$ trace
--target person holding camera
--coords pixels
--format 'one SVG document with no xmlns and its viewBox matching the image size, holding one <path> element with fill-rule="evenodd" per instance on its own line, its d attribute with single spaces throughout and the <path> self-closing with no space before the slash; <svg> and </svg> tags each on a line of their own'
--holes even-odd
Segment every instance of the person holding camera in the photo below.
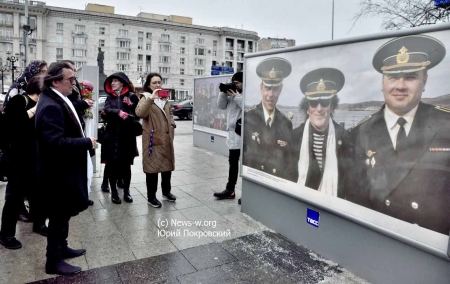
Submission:
<svg viewBox="0 0 450 284">
<path fill-rule="evenodd" d="M 229 171 L 228 182 L 224 191 L 214 193 L 214 196 L 218 199 L 235 199 L 235 187 L 238 177 L 241 139 L 240 134 L 240 119 L 242 115 L 242 90 L 243 72 L 237 72 L 232 77 L 232 83 L 226 84 L 220 84 L 219 88 L 221 92 L 220 92 L 217 103 L 218 108 L 227 111 L 227 144 L 229 148 Z M 240 198 L 238 202 L 240 203 Z"/>
<path fill-rule="evenodd" d="M 174 130 L 176 127 L 172 112 L 172 108 L 169 100 L 169 90 L 162 90 L 162 78 L 160 74 L 156 73 L 150 73 L 147 77 L 143 89 L 143 93 L 136 109 L 136 115 L 142 119 L 143 169 L 146 175 L 146 180 L 148 204 L 156 208 L 162 207 L 160 202 L 156 197 L 158 178 L 158 173 L 161 173 L 161 180 L 162 194 L 164 199 L 173 202 L 177 199 L 171 192 L 171 174 L 175 167 L 175 161 L 173 141 L 174 137 Z"/>
</svg>

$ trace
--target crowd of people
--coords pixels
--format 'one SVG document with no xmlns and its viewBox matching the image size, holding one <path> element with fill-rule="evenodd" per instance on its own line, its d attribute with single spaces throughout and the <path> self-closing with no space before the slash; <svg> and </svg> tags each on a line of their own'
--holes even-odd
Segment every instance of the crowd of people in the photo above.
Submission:
<svg viewBox="0 0 450 284">
<path fill-rule="evenodd" d="M 5 131 L 1 143 L 1 168 L 8 168 L 6 175 L 8 179 L 0 229 L 0 244 L 9 249 L 20 249 L 22 244 L 16 237 L 17 220 L 33 222 L 33 231 L 47 238 L 47 260 L 45 268 L 47 274 L 71 275 L 80 272 L 82 268 L 66 263 L 65 259 L 77 257 L 85 254 L 87 250 L 70 248 L 67 241 L 70 219 L 94 204 L 88 197 L 93 175 L 92 157 L 95 153 L 97 142 L 101 144 L 101 162 L 105 164 L 104 181 L 101 187 L 102 191 L 111 193 L 111 199 L 114 204 L 121 204 L 118 188 L 123 188 L 123 198 L 125 202 L 133 202 L 130 192 L 131 166 L 139 154 L 136 137 L 142 135 L 143 167 L 146 176 L 148 204 L 156 208 L 163 206 L 156 196 L 158 184 L 158 174 L 161 173 L 161 183 L 163 198 L 173 203 L 177 199 L 171 192 L 171 174 L 175 167 L 175 160 L 173 140 L 176 126 L 169 101 L 162 91 L 162 76 L 154 72 L 147 76 L 142 93 L 137 93 L 126 74 L 119 72 L 111 75 L 105 80 L 104 87 L 108 97 L 101 113 L 106 129 L 99 139 L 85 135 L 84 115 L 95 103 L 92 99 L 83 97 L 85 86 L 93 86 L 89 81 L 78 82 L 74 61 L 64 60 L 47 65 L 44 61 L 32 61 L 24 72 L 10 88 L 4 105 Z"/>
</svg>

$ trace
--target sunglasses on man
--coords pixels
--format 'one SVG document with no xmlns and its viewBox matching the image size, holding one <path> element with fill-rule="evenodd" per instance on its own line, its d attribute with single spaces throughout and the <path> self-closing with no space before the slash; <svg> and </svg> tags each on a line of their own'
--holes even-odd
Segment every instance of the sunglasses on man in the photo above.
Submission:
<svg viewBox="0 0 450 284">
<path fill-rule="evenodd" d="M 316 108 L 318 105 L 320 103 L 322 107 L 328 107 L 330 105 L 331 101 L 331 99 L 319 99 L 315 100 L 309 100 L 309 105 L 314 108 Z"/>
</svg>

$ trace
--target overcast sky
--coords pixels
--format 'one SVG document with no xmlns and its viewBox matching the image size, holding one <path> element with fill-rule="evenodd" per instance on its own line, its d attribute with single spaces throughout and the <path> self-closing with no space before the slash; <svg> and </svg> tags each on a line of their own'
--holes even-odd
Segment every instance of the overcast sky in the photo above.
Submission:
<svg viewBox="0 0 450 284">
<path fill-rule="evenodd" d="M 206 26 L 226 26 L 232 28 L 243 28 L 247 30 L 256 31 L 260 37 L 268 37 L 291 38 L 296 39 L 296 45 L 331 40 L 331 28 L 332 0 L 225 0 L 221 1 L 215 0 L 163 0 L 155 1 L 133 0 L 91 0 L 92 3 L 114 6 L 116 14 L 135 16 L 141 11 L 151 13 L 192 17 L 194 24 Z M 366 19 L 359 23 L 350 31 L 353 22 L 352 18 L 359 9 L 359 0 L 335 0 L 335 38 L 342 38 L 380 32 L 380 19 Z M 79 9 L 84 9 L 88 2 L 81 2 L 69 0 L 46 0 L 46 5 Z"/>
</svg>

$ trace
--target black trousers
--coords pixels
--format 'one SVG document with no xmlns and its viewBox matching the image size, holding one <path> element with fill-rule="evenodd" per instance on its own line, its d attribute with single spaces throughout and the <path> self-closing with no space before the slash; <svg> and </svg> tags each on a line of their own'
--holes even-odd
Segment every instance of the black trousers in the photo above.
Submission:
<svg viewBox="0 0 450 284">
<path fill-rule="evenodd" d="M 146 173 L 147 198 L 152 199 L 156 197 L 157 188 L 158 182 L 158 173 Z M 162 172 L 161 175 L 161 180 L 162 178 L 161 184 L 163 196 L 171 192 L 171 171 L 167 171 L 169 172 Z"/>
<path fill-rule="evenodd" d="M 111 192 L 113 193 L 117 190 L 116 186 L 118 178 L 122 178 L 124 182 L 124 189 L 129 189 L 131 180 L 131 165 L 126 163 L 116 162 L 118 163 L 108 163 L 107 166 L 108 168 L 107 173 L 104 174 L 108 176 L 109 184 L 110 182 Z M 106 170 L 106 165 L 105 168 Z"/>
<path fill-rule="evenodd" d="M 57 212 L 51 212 L 49 218 L 48 232 L 47 241 L 47 261 L 54 262 L 62 260 L 62 253 L 68 246 L 67 239 L 69 232 L 69 221 L 71 217 L 65 214 L 61 214 Z"/>
<path fill-rule="evenodd" d="M 239 170 L 240 149 L 230 149 L 229 152 L 229 171 L 228 182 L 226 188 L 228 190 L 234 191 L 235 190 L 235 186 L 237 182 Z"/>
<path fill-rule="evenodd" d="M 0 233 L 2 236 L 9 237 L 15 236 L 16 232 L 16 227 L 19 214 L 24 204 L 26 184 L 18 179 L 10 179 L 7 185 L 8 193 L 5 197 L 5 202 L 2 213 L 2 220 Z"/>
</svg>

